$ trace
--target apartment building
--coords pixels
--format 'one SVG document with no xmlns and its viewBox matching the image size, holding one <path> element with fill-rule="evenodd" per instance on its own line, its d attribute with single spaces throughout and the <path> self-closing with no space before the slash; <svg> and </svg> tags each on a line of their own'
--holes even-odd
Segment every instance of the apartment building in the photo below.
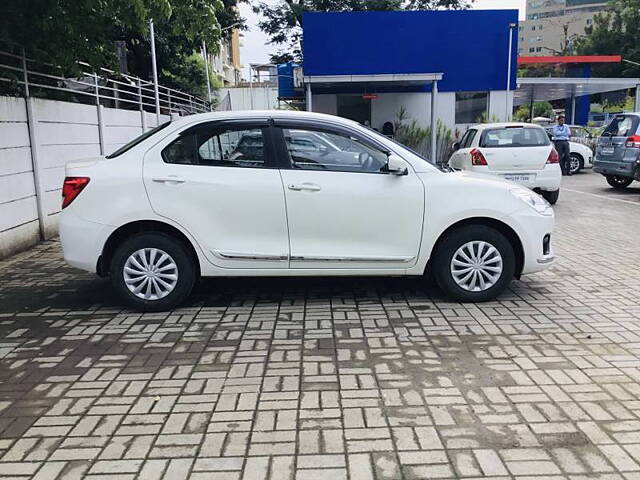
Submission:
<svg viewBox="0 0 640 480">
<path fill-rule="evenodd" d="M 607 0 L 527 0 L 526 11 L 526 20 L 519 22 L 519 46 L 518 53 L 522 56 L 534 56 L 569 55 L 573 54 L 575 39 L 585 34 L 585 28 L 592 25 L 595 14 L 605 10 L 607 6 Z"/>
<path fill-rule="evenodd" d="M 209 60 L 214 74 L 218 76 L 222 83 L 225 87 L 237 85 L 241 80 L 241 75 L 242 65 L 240 59 L 240 31 L 234 28 L 221 42 L 218 53 L 211 55 Z"/>
</svg>

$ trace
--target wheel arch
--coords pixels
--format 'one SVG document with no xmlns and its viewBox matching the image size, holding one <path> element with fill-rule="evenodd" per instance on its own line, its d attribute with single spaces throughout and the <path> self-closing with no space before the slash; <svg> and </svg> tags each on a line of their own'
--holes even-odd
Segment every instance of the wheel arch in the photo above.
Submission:
<svg viewBox="0 0 640 480">
<path fill-rule="evenodd" d="M 500 232 L 507 238 L 513 249 L 516 259 L 516 266 L 515 275 L 518 279 L 522 272 L 524 265 L 524 249 L 521 241 L 518 235 L 514 229 L 503 221 L 489 217 L 472 217 L 460 220 L 450 225 L 443 231 L 439 235 L 432 248 L 430 258 L 427 264 L 426 270 L 430 268 L 431 259 L 446 236 L 451 232 L 461 227 L 473 225 L 480 225 L 492 228 Z"/>
<path fill-rule="evenodd" d="M 103 247 L 102 252 L 97 262 L 96 271 L 100 276 L 108 276 L 111 260 L 114 253 L 120 244 L 125 240 L 133 235 L 141 233 L 157 232 L 169 235 L 183 244 L 193 259 L 196 270 L 196 275 L 200 277 L 200 262 L 195 248 L 191 240 L 184 233 L 174 226 L 167 223 L 155 220 L 136 220 L 123 225 L 113 231 L 107 239 Z"/>
</svg>

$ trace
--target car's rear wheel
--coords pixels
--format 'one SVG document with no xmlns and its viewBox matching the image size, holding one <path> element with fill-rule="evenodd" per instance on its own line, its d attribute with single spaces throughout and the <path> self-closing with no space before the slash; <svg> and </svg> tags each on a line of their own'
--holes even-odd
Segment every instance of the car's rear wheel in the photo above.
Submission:
<svg viewBox="0 0 640 480">
<path fill-rule="evenodd" d="M 551 205 L 555 205 L 557 203 L 559 196 L 559 190 L 554 190 L 556 191 L 542 191 L 540 192 L 544 199 L 545 198 Z"/>
<path fill-rule="evenodd" d="M 458 228 L 450 232 L 440 241 L 433 255 L 433 272 L 435 280 L 447 297 L 464 302 L 478 302 L 491 300 L 505 290 L 514 275 L 516 262 L 514 250 L 509 241 L 502 233 L 490 227 L 482 225 L 471 225 Z"/>
<path fill-rule="evenodd" d="M 624 189 L 632 183 L 633 179 L 628 177 L 613 175 L 606 175 L 606 179 L 609 185 L 616 189 Z"/>
<path fill-rule="evenodd" d="M 128 305 L 137 310 L 144 311 L 163 311 L 172 309 L 181 304 L 191 293 L 197 277 L 193 259 L 183 244 L 169 235 L 158 232 L 151 232 L 137 235 L 125 240 L 116 250 L 112 258 L 110 269 L 111 279 L 114 288 Z"/>
<path fill-rule="evenodd" d="M 570 156 L 570 173 L 573 174 L 577 174 L 583 167 L 584 169 L 584 162 L 581 156 L 575 153 L 571 153 Z"/>
</svg>

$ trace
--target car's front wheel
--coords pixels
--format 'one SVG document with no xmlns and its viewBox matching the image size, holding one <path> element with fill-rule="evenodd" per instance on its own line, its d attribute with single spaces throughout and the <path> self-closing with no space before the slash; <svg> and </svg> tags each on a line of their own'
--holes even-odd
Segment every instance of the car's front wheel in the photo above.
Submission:
<svg viewBox="0 0 640 480">
<path fill-rule="evenodd" d="M 116 250 L 112 258 L 110 269 L 111 280 L 115 289 L 127 304 L 136 310 L 145 311 L 163 311 L 172 309 L 181 304 L 191 294 L 196 278 L 196 271 L 193 258 L 181 242 L 168 235 L 158 232 L 149 232 L 134 236 L 124 241 Z"/>
<path fill-rule="evenodd" d="M 509 241 L 503 234 L 493 228 L 482 225 L 470 225 L 453 230 L 440 240 L 433 254 L 433 271 L 435 280 L 447 297 L 464 302 L 478 302 L 491 300 L 504 291 L 514 276 L 516 262 L 514 250 Z"/>
<path fill-rule="evenodd" d="M 624 189 L 632 183 L 633 179 L 629 177 L 620 176 L 614 175 L 606 175 L 606 179 L 609 185 L 616 189 Z"/>
</svg>

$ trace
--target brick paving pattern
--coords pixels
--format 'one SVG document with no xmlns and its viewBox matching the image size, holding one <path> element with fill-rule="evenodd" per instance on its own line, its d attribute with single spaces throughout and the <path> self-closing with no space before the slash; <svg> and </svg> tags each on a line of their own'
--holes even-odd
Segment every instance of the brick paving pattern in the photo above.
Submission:
<svg viewBox="0 0 640 480">
<path fill-rule="evenodd" d="M 550 270 L 512 282 L 510 290 L 496 301 L 479 305 L 447 303 L 436 289 L 413 279 L 220 279 L 204 281 L 186 307 L 169 313 L 139 314 L 119 308 L 107 281 L 65 267 L 55 240 L 0 263 L 0 474 L 1 478 L 66 479 L 323 479 L 380 480 L 384 479 L 525 478 L 640 480 L 640 190 L 612 193 L 599 175 L 583 174 L 568 180 L 559 204 L 555 248 L 560 259 Z"/>
</svg>

